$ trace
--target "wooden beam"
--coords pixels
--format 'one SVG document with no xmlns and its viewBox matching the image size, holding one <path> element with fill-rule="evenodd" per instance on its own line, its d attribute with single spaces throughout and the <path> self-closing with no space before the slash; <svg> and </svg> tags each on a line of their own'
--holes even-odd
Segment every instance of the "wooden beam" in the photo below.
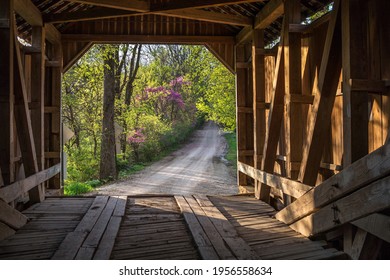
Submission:
<svg viewBox="0 0 390 280">
<path fill-rule="evenodd" d="M 285 0 L 271 0 L 266 4 L 256 16 L 254 25 L 254 29 L 263 29 L 267 28 L 270 24 L 283 15 L 284 11 L 284 4 Z"/>
<path fill-rule="evenodd" d="M 264 30 L 254 30 L 253 34 L 252 45 L 252 67 L 253 75 L 252 73 L 253 85 L 253 111 L 254 139 L 254 169 L 260 169 L 262 161 L 266 129 L 266 110 L 265 106 L 258 106 L 262 103 L 265 103 L 266 99 L 265 70 L 265 60 L 264 54 L 258 54 L 257 49 L 264 49 Z M 260 184 L 258 180 L 255 180 L 255 192 L 258 197 L 260 194 Z"/>
<path fill-rule="evenodd" d="M 18 14 L 24 19 L 32 26 L 43 26 L 43 22 L 41 13 L 39 9 L 33 4 L 31 0 L 14 0 L 14 7 L 17 14 Z"/>
<path fill-rule="evenodd" d="M 363 229 L 358 229 L 356 233 L 352 244 L 350 257 L 354 260 L 358 260 L 361 254 L 368 234 L 367 231 L 361 230 Z"/>
<path fill-rule="evenodd" d="M 61 42 L 61 33 L 53 26 L 55 25 L 49 24 L 45 24 L 44 29 L 45 27 L 45 36 L 47 40 L 53 44 L 60 44 Z"/>
<path fill-rule="evenodd" d="M 208 43 L 209 44 L 205 44 L 206 48 L 227 68 L 232 74 L 235 74 L 234 55 L 234 45 L 226 44 L 221 45 L 225 47 L 221 51 L 220 47 L 217 47 L 217 45 L 221 46 L 220 44 L 216 44 Z"/>
<path fill-rule="evenodd" d="M 349 82 L 349 86 L 351 91 L 353 91 L 357 93 L 362 92 L 367 94 L 368 93 L 375 93 L 379 94 L 388 95 L 390 94 L 389 89 L 390 85 L 390 81 L 379 80 L 357 79 L 350 79 Z"/>
<path fill-rule="evenodd" d="M 2 171 L 3 184 L 8 184 L 14 181 L 14 177 L 13 158 L 15 157 L 14 152 L 14 137 L 13 133 L 14 113 L 13 73 L 14 49 L 14 32 L 13 28 L 14 24 L 13 0 L 0 0 L 0 21 L 1 21 L 7 24 L 0 26 L 0 41 L 2 42 L 0 45 L 0 129 L 1 133 L 0 142 L 0 168 Z"/>
<path fill-rule="evenodd" d="M 320 167 L 323 149 L 326 137 L 331 121 L 331 116 L 336 95 L 341 69 L 341 55 L 340 51 L 341 47 L 340 16 L 339 1 L 335 1 L 331 19 L 328 27 L 321 65 L 318 76 L 314 82 L 312 93 L 315 97 L 311 114 L 309 115 L 307 136 L 304 142 L 302 161 L 299 176 L 299 181 L 309 185 L 314 185 L 317 179 L 318 171 Z"/>
<path fill-rule="evenodd" d="M 4 186 L 4 181 L 2 175 L 1 166 L 0 168 L 0 187 Z"/>
<path fill-rule="evenodd" d="M 369 79 L 368 68 L 369 62 L 367 46 L 368 38 L 368 22 L 367 9 L 368 11 L 367 1 L 357 0 L 346 0 L 342 2 L 342 47 L 343 59 L 342 63 L 343 75 L 343 165 L 347 166 L 368 153 L 368 92 L 365 94 L 356 94 L 349 85 L 350 79 Z"/>
<path fill-rule="evenodd" d="M 45 36 L 44 29 L 40 26 L 32 26 L 32 46 L 41 50 L 40 53 L 36 53 L 32 55 L 31 72 L 31 103 L 35 104 L 34 108 L 31 109 L 31 116 L 32 128 L 34 137 L 37 160 L 39 170 L 44 170 L 44 89 L 45 67 L 44 69 L 45 61 L 44 62 L 45 54 Z"/>
<path fill-rule="evenodd" d="M 291 103 L 308 104 L 313 104 L 314 98 L 314 96 L 312 95 L 305 95 L 293 94 L 291 95 L 286 95 L 285 98 L 285 103 Z"/>
<path fill-rule="evenodd" d="M 54 152 L 61 153 L 61 90 L 62 68 L 63 55 L 62 54 L 62 44 L 59 42 L 48 45 L 48 55 L 50 60 L 60 62 L 59 67 L 47 69 L 47 71 L 50 71 L 50 78 L 48 91 L 46 96 L 50 101 L 51 107 L 58 107 L 58 112 L 54 112 L 48 116 L 50 125 L 49 134 L 49 145 L 47 146 L 49 151 Z M 61 180 L 60 174 L 52 178 L 49 182 L 49 188 L 54 189 L 61 189 Z M 59 157 L 57 158 L 51 158 L 48 162 L 49 166 L 54 165 L 61 162 Z"/>
<path fill-rule="evenodd" d="M 304 34 L 310 34 L 318 27 L 326 22 L 328 22 L 330 19 L 331 12 L 329 12 L 308 25 L 300 24 L 290 24 L 289 27 L 290 32 L 296 32 Z"/>
<path fill-rule="evenodd" d="M 44 155 L 45 158 L 48 159 L 60 159 L 60 152 L 45 152 Z"/>
<path fill-rule="evenodd" d="M 336 237 L 335 235 L 335 239 L 339 239 L 341 236 L 342 234 L 343 240 L 343 250 L 346 254 L 351 255 L 352 249 L 353 239 L 353 235 L 354 227 L 350 224 L 348 223 L 342 227 L 342 229 L 339 228 L 334 230 Z M 337 232 L 340 232 L 340 236 L 337 236 Z M 327 240 L 331 240 L 329 239 L 328 238 L 328 234 L 326 234 L 327 236 Z"/>
<path fill-rule="evenodd" d="M 0 241 L 6 239 L 6 238 L 15 234 L 15 230 L 11 229 L 10 227 L 6 225 L 1 222 L 0 223 Z"/>
<path fill-rule="evenodd" d="M 60 172 L 61 166 L 58 164 L 45 170 L 39 172 L 22 180 L 18 181 L 0 189 L 0 199 L 8 203 L 12 202 L 22 195 L 27 192 L 31 189 L 48 180 Z"/>
<path fill-rule="evenodd" d="M 263 153 L 262 166 L 261 170 L 272 174 L 274 171 L 274 167 L 276 159 L 277 146 L 279 141 L 284 110 L 284 98 L 285 94 L 284 83 L 284 40 L 282 35 L 278 49 L 275 67 L 275 71 L 271 96 L 271 102 L 265 139 L 265 143 Z M 268 203 L 270 202 L 270 187 L 263 183 L 260 187 L 259 197 L 258 198 Z M 281 33 L 282 34 L 284 33 L 283 27 Z"/>
<path fill-rule="evenodd" d="M 284 14 L 284 0 L 271 0 L 262 8 L 260 12 L 256 15 L 255 20 L 253 27 L 246 27 L 242 29 L 236 37 L 236 45 L 242 44 L 250 40 L 252 36 L 253 29 L 265 29 L 274 21 Z"/>
<path fill-rule="evenodd" d="M 112 18 L 124 17 L 137 15 L 138 16 L 142 15 L 145 13 L 140 13 L 122 10 L 96 7 L 92 9 L 84 11 L 78 11 L 70 13 L 54 14 L 56 15 L 50 14 L 44 16 L 44 21 L 50 23 L 76 22 L 81 21 L 98 20 Z M 159 12 L 153 13 L 159 15 L 179 18 L 183 18 L 202 21 L 241 26 L 248 26 L 252 25 L 252 19 L 248 17 L 235 15 L 225 14 L 214 12 L 192 9 L 186 9 L 184 10 L 179 10 Z"/>
<path fill-rule="evenodd" d="M 148 12 L 149 10 L 149 1 L 145 0 L 134 0 L 130 1 L 122 0 L 69 0 L 69 2 L 72 2 L 86 4 L 95 6 L 112 8 L 117 9 L 132 11 L 143 12 Z"/>
<path fill-rule="evenodd" d="M 364 186 L 385 176 L 390 176 L 390 143 L 387 144 L 349 166 L 339 173 L 333 176 L 307 193 L 299 199 L 276 214 L 276 218 L 285 223 L 290 224 L 314 212 L 351 192 L 355 191 Z"/>
<path fill-rule="evenodd" d="M 296 180 L 299 174 L 299 164 L 302 160 L 302 152 L 304 128 L 304 121 L 302 104 L 291 102 L 289 102 L 297 96 L 302 96 L 301 65 L 301 35 L 298 33 L 291 33 L 289 30 L 289 24 L 300 23 L 301 19 L 301 6 L 299 0 L 292 0 L 285 2 L 284 7 L 285 14 L 284 23 L 284 45 L 284 68 L 285 102 L 285 106 L 286 110 L 284 123 L 285 127 L 285 150 L 287 157 L 286 163 L 287 177 Z"/>
<path fill-rule="evenodd" d="M 17 229 L 19 229 L 27 223 L 28 219 L 27 217 L 7 204 L 1 200 L 0 201 L 0 222 L 1 222 L 16 230 Z"/>
<path fill-rule="evenodd" d="M 265 184 L 273 188 L 280 190 L 284 193 L 289 195 L 295 198 L 299 198 L 307 192 L 313 188 L 311 187 L 290 179 L 273 174 L 268 173 L 254 168 L 244 163 L 238 162 L 238 170 L 243 173 L 257 180 L 263 184 Z"/>
<path fill-rule="evenodd" d="M 123 35 L 101 34 L 62 34 L 62 42 L 72 41 L 83 42 L 106 43 L 150 43 L 179 44 L 198 44 L 215 43 L 219 43 L 234 44 L 234 37 L 228 36 L 185 36 L 159 35 L 155 36 L 151 35 Z"/>
<path fill-rule="evenodd" d="M 241 108 L 249 108 L 253 110 L 252 104 L 249 99 L 249 93 L 252 97 L 254 95 L 250 90 L 250 88 L 248 76 L 249 72 L 247 68 L 240 67 L 240 65 L 246 61 L 246 51 L 244 46 L 237 46 L 236 49 L 236 117 L 237 126 L 236 124 L 237 136 L 237 160 L 249 164 L 252 157 L 253 159 L 253 153 L 248 155 L 245 151 L 249 150 L 253 150 L 249 142 L 248 134 L 249 130 L 250 120 L 254 120 L 253 119 L 252 115 L 250 115 L 244 110 Z M 243 173 L 238 170 L 237 178 L 239 186 L 247 186 L 249 178 Z"/>
<path fill-rule="evenodd" d="M 75 53 L 74 53 L 71 58 L 68 54 L 67 60 L 65 62 L 65 57 L 64 58 L 63 73 L 66 73 L 70 68 L 72 66 L 91 48 L 94 44 L 92 42 L 88 42 L 83 46 Z M 65 56 L 66 50 L 69 46 L 69 43 L 63 43 L 62 46 L 63 51 Z"/>
<path fill-rule="evenodd" d="M 360 228 L 381 239 L 389 243 L 390 243 L 390 228 L 389 230 L 390 222 L 390 217 L 386 215 L 378 213 L 375 213 L 368 216 L 352 222 L 352 224 Z"/>
<path fill-rule="evenodd" d="M 202 8 L 215 7 L 220 6 L 237 4 L 253 2 L 258 2 L 258 0 L 205 0 L 189 1 L 185 1 L 177 0 L 175 1 L 163 2 L 151 3 L 150 10 L 152 12 L 170 10 L 185 9 Z"/>
<path fill-rule="evenodd" d="M 138 13 L 134 11 L 130 11 L 100 7 L 94 7 L 84 11 L 79 11 L 71 12 L 56 14 L 47 14 L 43 16 L 44 23 L 57 23 L 74 22 L 94 20 L 99 20 L 104 19 L 121 17 L 130 16 Z"/>
<path fill-rule="evenodd" d="M 241 45 L 249 41 L 252 37 L 253 28 L 252 26 L 248 26 L 246 27 L 245 27 L 236 35 L 235 40 L 235 44 L 237 45 Z"/>
<path fill-rule="evenodd" d="M 22 60 L 18 42 L 16 36 L 15 37 L 14 73 L 15 111 L 15 117 L 17 128 L 18 137 L 21 149 L 24 168 L 26 176 L 30 176 L 38 172 L 38 165 L 34 137 L 32 127 L 31 118 L 28 105 L 26 82 L 25 83 L 24 70 L 22 64 Z M 33 202 L 41 202 L 44 198 L 44 193 L 41 188 L 38 186 L 29 191 L 30 201 Z"/>
<path fill-rule="evenodd" d="M 305 236 L 313 236 L 358 219 L 376 212 L 389 208 L 390 204 L 390 190 L 388 186 L 390 183 L 390 176 L 389 176 L 372 183 L 365 187 L 322 208 L 316 212 L 290 225 L 290 227 L 299 232 Z"/>
<path fill-rule="evenodd" d="M 178 18 L 183 18 L 195 20 L 211 22 L 216 23 L 233 25 L 240 26 L 252 26 L 252 18 L 242 16 L 225 14 L 200 10 L 190 9 L 185 10 L 180 10 L 155 13 L 164 16 L 172 16 Z"/>
</svg>

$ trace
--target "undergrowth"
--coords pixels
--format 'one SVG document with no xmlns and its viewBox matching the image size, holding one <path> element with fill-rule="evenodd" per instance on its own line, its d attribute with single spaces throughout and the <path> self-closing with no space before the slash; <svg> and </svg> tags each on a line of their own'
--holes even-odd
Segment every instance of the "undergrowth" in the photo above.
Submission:
<svg viewBox="0 0 390 280">
<path fill-rule="evenodd" d="M 237 169 L 237 157 L 236 138 L 236 134 L 232 132 L 228 132 L 230 133 L 225 133 L 224 136 L 227 142 L 228 146 L 228 150 L 226 155 L 225 156 L 225 157 L 236 171 Z"/>
</svg>

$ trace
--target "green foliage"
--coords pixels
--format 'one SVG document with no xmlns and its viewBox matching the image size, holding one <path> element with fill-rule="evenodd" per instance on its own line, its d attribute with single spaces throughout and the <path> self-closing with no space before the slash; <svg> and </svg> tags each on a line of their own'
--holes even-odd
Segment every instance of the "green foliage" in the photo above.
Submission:
<svg viewBox="0 0 390 280">
<path fill-rule="evenodd" d="M 73 150 L 68 158 L 68 163 L 67 167 L 68 175 L 68 180 L 81 182 L 93 180 L 98 178 L 99 168 L 99 159 L 93 156 L 93 153 L 86 147 L 82 148 Z"/>
<path fill-rule="evenodd" d="M 229 133 L 225 133 L 224 136 L 227 142 L 228 146 L 228 150 L 226 155 L 225 156 L 226 159 L 231 163 L 235 170 L 237 170 L 237 149 L 236 134 L 231 132 Z"/>
<path fill-rule="evenodd" d="M 143 46 L 143 56 L 135 79 L 127 86 L 131 70 L 130 53 L 137 48 L 132 45 L 107 46 L 96 45 L 73 67 L 63 77 L 63 122 L 76 134 L 63 148 L 68 155 L 68 185 L 69 193 L 80 193 L 84 190 L 90 190 L 104 182 L 96 180 L 99 176 L 99 170 L 103 101 L 104 59 L 108 56 L 115 56 L 117 63 L 116 75 L 118 83 L 115 88 L 116 93 L 114 118 L 116 125 L 123 130 L 116 135 L 122 152 L 117 156 L 117 168 L 119 179 L 141 170 L 151 162 L 160 158 L 180 146 L 196 128 L 206 120 L 213 120 L 229 131 L 235 131 L 235 102 L 234 77 L 204 46 Z M 136 142 L 134 137 L 135 133 L 142 134 L 142 141 Z M 152 88 L 160 88 L 165 89 L 158 94 Z M 179 85 L 171 82 L 178 78 L 182 81 Z M 173 95 L 177 99 L 168 99 L 169 94 Z M 86 182 L 79 185 L 73 182 Z M 128 141 L 131 136 L 134 141 Z"/>
<path fill-rule="evenodd" d="M 64 188 L 64 194 L 68 196 L 71 196 L 78 195 L 90 192 L 93 190 L 93 187 L 90 185 L 86 183 L 76 182 L 71 182 L 73 183 L 66 184 Z"/>
</svg>

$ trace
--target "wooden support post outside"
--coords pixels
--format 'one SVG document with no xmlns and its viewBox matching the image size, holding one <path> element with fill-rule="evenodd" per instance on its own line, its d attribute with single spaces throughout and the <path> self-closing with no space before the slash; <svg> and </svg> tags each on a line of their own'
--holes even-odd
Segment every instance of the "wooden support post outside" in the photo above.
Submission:
<svg viewBox="0 0 390 280">
<path fill-rule="evenodd" d="M 252 51 L 252 60 L 253 82 L 253 114 L 254 136 L 254 169 L 260 169 L 262 160 L 264 146 L 266 123 L 266 106 L 258 106 L 261 104 L 265 104 L 265 67 L 264 54 L 260 54 L 258 51 L 259 48 L 264 48 L 264 30 L 253 30 Z M 260 196 L 260 182 L 257 180 L 255 180 L 255 194 L 258 199 Z"/>
<path fill-rule="evenodd" d="M 367 1 L 361 0 L 344 0 L 342 3 L 342 64 L 343 72 L 343 137 L 344 141 L 343 146 L 343 166 L 345 167 L 364 156 L 368 153 L 368 92 L 358 94 L 352 90 L 348 82 L 351 79 L 368 79 L 368 67 L 367 30 L 368 26 L 367 19 Z"/>
<path fill-rule="evenodd" d="M 14 22 L 13 7 L 13 0 L 0 0 L 0 21 L 3 23 L 0 27 L 0 98 L 0 129 L 1 133 L 0 142 L 0 168 L 2 171 L 3 182 L 6 186 L 14 181 L 14 167 L 13 163 L 14 155 L 14 137 L 13 133 L 14 115 L 14 106 L 13 77 L 14 36 L 13 31 Z"/>
</svg>

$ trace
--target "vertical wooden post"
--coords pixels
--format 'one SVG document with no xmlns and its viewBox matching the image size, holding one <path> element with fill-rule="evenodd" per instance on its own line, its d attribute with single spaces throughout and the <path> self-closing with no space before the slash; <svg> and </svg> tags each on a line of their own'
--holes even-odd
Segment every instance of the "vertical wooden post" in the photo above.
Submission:
<svg viewBox="0 0 390 280">
<path fill-rule="evenodd" d="M 58 67 L 50 67 L 50 81 L 48 81 L 50 84 L 49 92 L 50 98 L 49 97 L 50 102 L 49 106 L 58 108 L 56 111 L 51 113 L 50 120 L 51 118 L 50 127 L 50 135 L 48 140 L 50 141 L 49 147 L 49 152 L 55 152 L 59 157 L 50 159 L 49 158 L 50 166 L 54 165 L 60 162 L 61 146 L 61 89 L 62 67 L 62 48 L 60 42 L 52 42 L 50 50 L 50 59 L 54 61 L 58 61 L 59 63 Z M 61 178 L 59 173 L 54 178 L 50 180 L 49 188 L 54 189 L 61 189 Z"/>
<path fill-rule="evenodd" d="M 253 30 L 252 49 L 252 61 L 253 83 L 253 116 L 254 138 L 254 166 L 256 169 L 260 169 L 262 160 L 265 136 L 266 123 L 265 88 L 265 67 L 264 44 L 264 30 Z M 255 194 L 258 199 L 260 195 L 260 183 L 255 180 Z"/>
<path fill-rule="evenodd" d="M 6 186 L 14 181 L 14 169 L 13 165 L 14 153 L 13 145 L 14 139 L 13 133 L 14 107 L 13 77 L 14 39 L 13 29 L 14 23 L 13 4 L 13 0 L 0 0 L 0 52 L 0 129 L 1 133 L 0 142 L 0 168 L 2 172 L 3 182 Z"/>
<path fill-rule="evenodd" d="M 341 46 L 340 17 L 339 7 L 340 1 L 336 0 L 334 3 L 334 8 L 328 25 L 326 38 L 320 66 L 319 73 L 315 77 L 314 83 L 312 91 L 314 96 L 313 106 L 308 121 L 307 135 L 304 143 L 302 161 L 300 168 L 299 180 L 305 184 L 311 185 L 315 185 L 317 178 L 325 141 L 331 122 L 331 116 L 338 86 L 340 78 L 341 68 L 341 55 L 340 50 Z"/>
<path fill-rule="evenodd" d="M 298 0 L 285 1 L 284 38 L 284 61 L 285 65 L 284 69 L 285 89 L 285 141 L 287 172 L 287 176 L 292 179 L 297 179 L 298 177 L 300 164 L 302 160 L 303 133 L 304 131 L 302 104 L 293 102 L 293 96 L 302 94 L 301 55 L 301 33 L 291 33 L 289 30 L 289 24 L 299 24 L 301 20 L 300 1 Z"/>
<path fill-rule="evenodd" d="M 280 137 L 284 108 L 284 93 L 285 95 L 284 86 L 284 58 L 283 51 L 284 41 L 283 37 L 284 31 L 284 26 L 281 33 L 281 37 L 278 48 L 278 52 L 275 65 L 275 71 L 273 83 L 271 101 L 264 144 L 262 164 L 262 170 L 269 173 L 273 173 L 275 164 L 278 145 Z M 258 198 L 270 204 L 270 187 L 265 184 L 261 184 Z"/>
<path fill-rule="evenodd" d="M 368 92 L 355 92 L 351 90 L 350 83 L 351 79 L 368 79 L 368 48 L 367 44 L 368 40 L 367 35 L 368 22 L 367 21 L 367 1 L 359 0 L 344 0 L 342 3 L 342 50 L 343 56 L 342 60 L 343 78 L 343 131 L 344 143 L 343 166 L 345 167 L 364 156 L 368 153 Z"/>
<path fill-rule="evenodd" d="M 247 110 L 249 106 L 248 101 L 250 90 L 248 71 L 245 56 L 245 46 L 240 45 L 236 47 L 236 105 L 237 111 L 236 118 L 237 124 L 236 128 L 237 136 L 237 151 L 238 161 L 249 164 L 254 164 L 247 158 L 251 158 L 251 156 L 248 156 L 248 148 L 254 144 L 251 140 L 253 136 L 249 134 L 252 133 L 252 127 L 248 131 L 248 127 L 252 125 L 252 116 Z M 238 185 L 244 187 L 248 186 L 249 178 L 248 176 L 238 171 Z"/>
<path fill-rule="evenodd" d="M 44 86 L 45 64 L 44 57 L 45 59 L 45 36 L 44 34 L 45 30 L 40 26 L 34 26 L 32 29 L 32 46 L 39 50 L 41 52 L 32 54 L 31 73 L 31 101 L 30 105 L 31 111 L 31 116 L 35 145 L 37 156 L 37 161 L 39 170 L 44 170 L 44 119 L 43 121 L 44 114 Z"/>
<path fill-rule="evenodd" d="M 15 105 L 15 120 L 17 129 L 18 138 L 22 155 L 23 164 L 26 176 L 30 176 L 38 172 L 38 166 L 36 154 L 35 144 L 28 101 L 28 95 L 22 56 L 16 36 L 14 36 L 14 45 L 15 49 L 14 60 L 14 83 Z M 44 193 L 39 185 L 29 191 L 30 201 L 31 203 L 41 202 L 44 198 Z"/>
<path fill-rule="evenodd" d="M 31 73 L 31 103 L 30 103 L 32 127 L 37 157 L 38 170 L 40 171 L 44 170 L 44 93 L 45 59 L 45 29 L 41 26 L 32 26 L 32 46 L 39 50 L 41 52 L 32 54 Z M 44 196 L 45 191 L 44 184 L 38 185 L 40 196 Z"/>
</svg>

